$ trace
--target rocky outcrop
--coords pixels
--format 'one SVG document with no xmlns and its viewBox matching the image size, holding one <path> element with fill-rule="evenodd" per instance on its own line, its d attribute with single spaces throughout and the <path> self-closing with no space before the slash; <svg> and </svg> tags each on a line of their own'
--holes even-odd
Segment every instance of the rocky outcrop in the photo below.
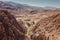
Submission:
<svg viewBox="0 0 60 40">
<path fill-rule="evenodd" d="M 60 40 L 60 13 L 55 13 L 50 16 L 44 18 L 39 21 L 33 29 L 32 32 L 33 34 L 31 36 L 31 40 Z"/>
<path fill-rule="evenodd" d="M 21 26 L 23 25 L 19 25 L 14 17 L 14 16 L 11 15 L 8 11 L 4 10 L 0 10 L 0 40 L 24 40 L 25 36 L 24 34 L 26 30 L 24 30 L 26 29 Z"/>
</svg>

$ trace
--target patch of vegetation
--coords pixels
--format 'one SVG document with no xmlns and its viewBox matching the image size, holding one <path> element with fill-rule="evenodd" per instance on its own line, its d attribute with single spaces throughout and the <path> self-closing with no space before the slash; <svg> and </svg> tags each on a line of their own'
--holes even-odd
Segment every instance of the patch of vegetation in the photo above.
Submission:
<svg viewBox="0 0 60 40">
<path fill-rule="evenodd" d="M 27 23 L 28 27 L 30 27 L 32 25 L 29 23 Z"/>
<path fill-rule="evenodd" d="M 30 27 L 36 24 L 35 23 L 35 22 L 30 19 L 26 19 L 24 20 L 19 20 L 22 21 L 26 26 Z"/>
<path fill-rule="evenodd" d="M 25 31 L 24 35 L 26 36 L 27 35 L 27 31 Z"/>
</svg>

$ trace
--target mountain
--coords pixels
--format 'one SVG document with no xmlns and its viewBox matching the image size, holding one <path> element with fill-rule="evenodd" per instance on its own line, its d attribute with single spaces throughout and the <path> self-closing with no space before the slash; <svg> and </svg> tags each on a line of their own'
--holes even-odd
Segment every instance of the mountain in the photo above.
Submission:
<svg viewBox="0 0 60 40">
<path fill-rule="evenodd" d="M 47 6 L 49 7 L 38 7 L 30 6 L 25 4 L 21 4 L 13 2 L 4 1 L 0 1 L 0 9 L 1 7 L 0 12 L 0 40 L 60 40 L 60 9 L 53 7 Z M 6 10 L 1 10 L 4 9 Z"/>
<path fill-rule="evenodd" d="M 22 4 L 9 1 L 0 1 L 0 9 L 4 9 L 9 11 L 12 12 L 20 14 L 35 14 L 46 11 L 47 10 L 55 10 L 59 8 L 57 8 L 48 6 L 46 7 L 41 7 L 31 6 L 26 4 Z"/>
<path fill-rule="evenodd" d="M 30 5 L 17 3 L 9 1 L 0 1 L 0 7 L 3 8 L 10 9 L 8 8 L 12 9 L 21 8 L 27 8 L 38 9 L 51 9 L 56 7 L 40 7 L 30 6 Z"/>
<path fill-rule="evenodd" d="M 49 6 L 45 6 L 47 7 L 44 7 L 44 9 L 49 9 L 47 10 L 51 9 L 54 10 L 59 8 Z"/>
<path fill-rule="evenodd" d="M 50 12 L 48 12 L 48 16 L 46 13 L 44 16 L 45 17 L 41 17 L 43 18 L 39 21 L 38 22 L 32 30 L 32 35 L 31 36 L 32 40 L 41 40 L 39 39 L 44 40 L 60 40 L 60 31 L 59 33 L 60 29 L 60 13 L 56 12 L 57 13 L 52 12 L 54 13 Z"/>
<path fill-rule="evenodd" d="M 21 4 L 13 2 L 5 1 L 0 1 L 0 9 L 11 10 L 11 12 L 14 11 L 18 13 L 30 13 L 30 11 L 37 9 L 31 6 L 29 6 L 25 4 Z"/>
<path fill-rule="evenodd" d="M 24 40 L 25 36 L 24 34 L 26 30 L 25 29 L 23 26 L 23 25 L 20 24 L 22 23 L 18 24 L 18 23 L 14 17 L 14 16 L 9 13 L 8 11 L 4 10 L 0 10 L 0 40 Z"/>
<path fill-rule="evenodd" d="M 24 4 L 14 3 L 16 2 L 5 1 L 5 2 L 10 4 L 18 8 L 21 8 L 26 7 L 28 6 Z"/>
<path fill-rule="evenodd" d="M 14 8 L 12 7 L 17 8 L 28 8 L 39 9 L 55 9 L 56 7 L 47 6 L 45 7 L 40 7 L 32 6 L 25 4 L 16 3 L 11 1 L 0 1 L 0 7 L 4 7 L 2 8 L 6 7 L 10 7 Z"/>
<path fill-rule="evenodd" d="M 50 9 L 55 9 L 56 7 L 47 6 L 43 7 L 40 7 L 32 6 L 25 4 L 16 3 L 14 2 L 6 1 L 6 2 L 15 6 L 19 8 L 21 7 L 25 7 L 29 8 L 27 7 L 35 8 L 39 9 L 38 8 Z"/>
<path fill-rule="evenodd" d="M 17 8 L 16 7 L 8 3 L 1 1 L 0 2 L 0 8 L 5 9 L 9 9 L 13 10 Z"/>
</svg>

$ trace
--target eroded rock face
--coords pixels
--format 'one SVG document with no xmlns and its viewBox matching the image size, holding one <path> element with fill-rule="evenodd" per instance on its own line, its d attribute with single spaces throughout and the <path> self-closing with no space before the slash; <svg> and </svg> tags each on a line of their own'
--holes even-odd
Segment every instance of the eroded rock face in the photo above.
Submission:
<svg viewBox="0 0 60 40">
<path fill-rule="evenodd" d="M 1 10 L 0 11 L 0 40 L 24 40 L 25 36 L 24 35 L 25 30 L 26 31 L 22 26 L 23 25 L 19 25 L 14 17 L 9 13 L 7 12 L 9 11 Z"/>
<path fill-rule="evenodd" d="M 32 33 L 33 33 L 31 36 L 31 40 L 60 40 L 60 13 L 56 13 L 56 14 L 51 15 L 53 16 L 49 16 L 40 20 L 36 25 L 34 29 L 33 27 Z"/>
</svg>

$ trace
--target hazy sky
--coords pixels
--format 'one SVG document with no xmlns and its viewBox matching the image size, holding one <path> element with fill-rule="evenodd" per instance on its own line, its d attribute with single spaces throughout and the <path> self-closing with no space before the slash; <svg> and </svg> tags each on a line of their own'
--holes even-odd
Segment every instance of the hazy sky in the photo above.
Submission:
<svg viewBox="0 0 60 40">
<path fill-rule="evenodd" d="M 5 1 L 11 1 L 19 3 L 26 4 L 34 6 L 39 6 L 43 7 L 48 6 L 56 7 L 60 7 L 60 0 L 2 0 Z"/>
</svg>

